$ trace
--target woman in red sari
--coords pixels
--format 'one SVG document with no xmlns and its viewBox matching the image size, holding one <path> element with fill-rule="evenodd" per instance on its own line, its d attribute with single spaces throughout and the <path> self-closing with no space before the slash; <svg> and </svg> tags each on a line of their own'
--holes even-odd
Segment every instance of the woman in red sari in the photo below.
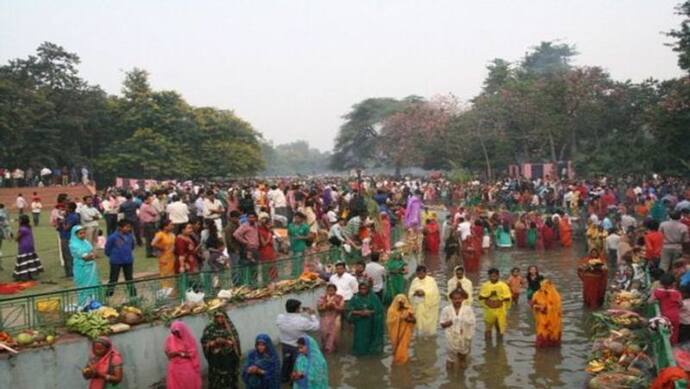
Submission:
<svg viewBox="0 0 690 389">
<path fill-rule="evenodd" d="M 265 282 L 269 281 L 274 282 L 278 277 L 277 269 L 275 265 L 276 255 L 273 244 L 273 233 L 271 223 L 269 217 L 262 217 L 259 224 L 258 230 L 259 244 L 258 255 L 262 273 L 263 281 Z"/>
<path fill-rule="evenodd" d="M 440 242 L 440 231 L 437 223 L 435 219 L 428 219 L 425 226 L 423 231 L 424 235 L 424 246 L 426 251 L 432 254 L 435 254 L 439 252 Z"/>
<path fill-rule="evenodd" d="M 544 249 L 548 249 L 552 248 L 553 241 L 554 237 L 554 231 L 552 227 L 552 222 L 550 218 L 548 218 L 541 228 L 541 233 L 543 244 Z"/>
<path fill-rule="evenodd" d="M 572 228 L 571 224 L 567 214 L 563 214 L 558 224 L 561 245 L 564 247 L 572 247 Z"/>
<path fill-rule="evenodd" d="M 484 227 L 481 220 L 477 219 L 474 224 L 471 228 L 471 237 L 476 255 L 481 255 L 484 253 L 483 250 L 482 243 L 484 235 Z"/>
<path fill-rule="evenodd" d="M 100 337 L 92 341 L 91 354 L 88 364 L 82 371 L 83 377 L 89 380 L 89 389 L 104 389 L 110 385 L 116 385 L 122 381 L 123 377 L 123 360 L 120 354 L 114 346 L 109 338 L 105 337 Z"/>
<path fill-rule="evenodd" d="M 391 250 L 391 224 L 389 215 L 385 211 L 380 213 L 379 231 L 382 237 L 383 241 L 383 248 L 385 253 L 389 253 Z"/>
<path fill-rule="evenodd" d="M 192 223 L 187 223 L 183 228 L 181 234 L 176 236 L 174 252 L 177 259 L 177 269 L 178 273 L 189 272 L 196 272 L 198 268 L 197 267 L 198 261 L 197 256 L 198 246 L 192 237 L 194 230 Z"/>
</svg>

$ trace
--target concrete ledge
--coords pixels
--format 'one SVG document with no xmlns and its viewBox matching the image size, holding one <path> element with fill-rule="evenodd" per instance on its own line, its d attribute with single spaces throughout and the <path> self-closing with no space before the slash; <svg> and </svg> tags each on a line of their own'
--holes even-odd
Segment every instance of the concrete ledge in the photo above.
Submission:
<svg viewBox="0 0 690 389">
<path fill-rule="evenodd" d="M 62 340 L 52 348 L 48 347 L 25 350 L 16 356 L 3 355 L 0 359 L 0 388 L 25 389 L 45 389 L 81 388 L 89 386 L 82 377 L 80 369 L 86 364 L 90 351 L 90 342 L 81 336 Z M 170 331 L 161 322 L 153 325 L 145 324 L 137 326 L 128 332 L 110 336 L 114 344 L 123 355 L 124 363 L 124 379 L 121 388 L 147 388 L 162 379 L 166 373 L 167 360 L 163 351 L 165 339 Z M 284 306 L 287 299 L 291 298 L 300 299 L 305 306 L 315 307 L 318 298 L 323 292 L 322 287 L 298 293 L 289 294 L 268 299 L 241 303 L 227 308 L 228 313 L 239 333 L 242 349 L 245 354 L 252 349 L 256 335 L 264 332 L 277 341 L 278 333 L 275 323 L 277 315 L 284 312 Z M 197 339 L 201 337 L 204 328 L 209 322 L 207 313 L 181 318 L 193 331 Z M 205 373 L 207 367 L 206 362 L 202 355 L 202 368 Z"/>
</svg>

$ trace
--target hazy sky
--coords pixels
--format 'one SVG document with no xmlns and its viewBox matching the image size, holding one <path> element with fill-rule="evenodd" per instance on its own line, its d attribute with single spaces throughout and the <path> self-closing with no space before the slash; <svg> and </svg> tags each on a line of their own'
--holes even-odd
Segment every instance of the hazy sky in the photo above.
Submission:
<svg viewBox="0 0 690 389">
<path fill-rule="evenodd" d="M 304 138 L 320 149 L 330 149 L 342 117 L 354 103 L 368 97 L 402 97 L 413 94 L 427 97 L 450 92 L 465 100 L 477 94 L 486 74 L 485 65 L 496 56 L 512 61 L 520 59 L 528 48 L 548 39 L 576 44 L 580 54 L 575 63 L 602 66 L 618 79 L 670 78 L 680 74 L 673 51 L 663 45 L 670 40 L 662 34 L 680 23 L 672 8 L 681 0 L 551 0 L 495 1 L 481 0 L 357 1 L 306 0 L 132 1 L 66 1 L 0 0 L 0 62 L 29 55 L 43 40 L 56 43 L 81 56 L 81 76 L 111 93 L 119 93 L 124 71 L 136 66 L 150 71 L 153 88 L 178 90 L 192 105 L 207 105 L 234 110 L 276 144 Z"/>
</svg>

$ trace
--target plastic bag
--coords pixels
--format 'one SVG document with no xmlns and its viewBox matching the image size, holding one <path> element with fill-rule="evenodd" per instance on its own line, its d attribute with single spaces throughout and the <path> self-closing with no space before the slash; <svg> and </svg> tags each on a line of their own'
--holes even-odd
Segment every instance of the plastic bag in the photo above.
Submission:
<svg viewBox="0 0 690 389">
<path fill-rule="evenodd" d="M 188 289 L 185 294 L 185 301 L 191 303 L 195 303 L 203 302 L 204 297 L 206 293 L 200 292 L 195 292 L 191 289 Z"/>
</svg>

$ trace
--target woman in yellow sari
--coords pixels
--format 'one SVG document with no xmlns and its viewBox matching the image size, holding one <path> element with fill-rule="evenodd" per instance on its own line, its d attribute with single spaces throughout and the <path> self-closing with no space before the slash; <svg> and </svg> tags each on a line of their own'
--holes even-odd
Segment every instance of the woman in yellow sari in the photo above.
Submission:
<svg viewBox="0 0 690 389">
<path fill-rule="evenodd" d="M 437 333 L 440 307 L 440 295 L 437 283 L 433 277 L 427 275 L 427 268 L 423 265 L 419 265 L 416 270 L 416 276 L 412 282 L 409 289 L 408 296 L 414 308 L 415 316 L 417 320 L 417 334 L 420 336 L 432 336 Z"/>
<path fill-rule="evenodd" d="M 549 347 L 560 347 L 562 330 L 562 310 L 561 297 L 555 287 L 550 280 L 546 279 L 541 282 L 540 289 L 534 293 L 532 300 L 532 308 L 534 313 L 536 332 L 536 347 L 540 348 Z"/>
<path fill-rule="evenodd" d="M 412 338 L 416 321 L 414 314 L 413 308 L 405 294 L 398 294 L 393 300 L 388 310 L 386 323 L 388 332 L 393 350 L 393 364 L 404 364 L 408 362 L 409 358 L 408 352 L 410 343 Z"/>
<path fill-rule="evenodd" d="M 159 264 L 159 273 L 161 277 L 175 276 L 175 256 L 174 252 L 175 242 L 175 236 L 172 232 L 175 226 L 168 220 L 166 220 L 161 223 L 161 227 L 154 237 L 151 245 L 156 251 Z M 161 280 L 161 288 L 172 288 L 174 284 L 174 280 L 173 278 Z"/>
</svg>

